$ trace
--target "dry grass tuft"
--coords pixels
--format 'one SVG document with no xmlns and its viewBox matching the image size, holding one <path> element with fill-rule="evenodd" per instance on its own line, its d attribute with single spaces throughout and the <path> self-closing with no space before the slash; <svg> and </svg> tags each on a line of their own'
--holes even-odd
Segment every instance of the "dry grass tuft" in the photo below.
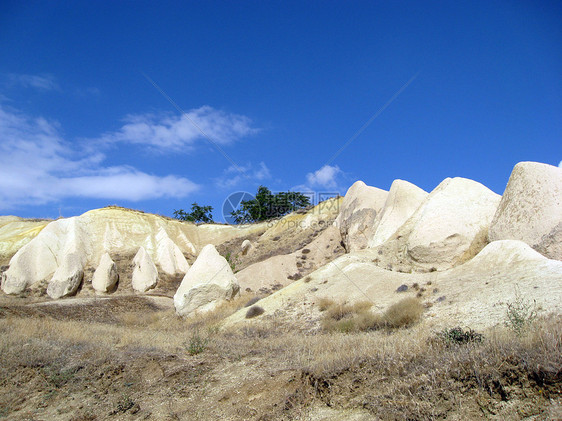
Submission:
<svg viewBox="0 0 562 421">
<path fill-rule="evenodd" d="M 265 311 L 262 307 L 254 305 L 255 306 L 250 307 L 246 313 L 246 314 L 245 318 L 248 319 L 256 317 L 264 313 Z"/>
<path fill-rule="evenodd" d="M 392 328 L 398 328 L 410 326 L 419 320 L 423 314 L 424 308 L 421 302 L 415 298 L 409 297 L 403 299 L 397 303 L 390 306 L 384 314 L 383 318 L 385 326 Z"/>
<path fill-rule="evenodd" d="M 322 328 L 328 332 L 341 332 L 346 333 L 373 330 L 384 328 L 393 329 L 410 326 L 419 320 L 424 311 L 424 307 L 420 301 L 415 298 L 406 298 L 389 307 L 383 315 L 371 313 L 372 303 L 367 301 L 358 302 L 354 304 L 338 303 L 329 299 L 321 299 L 318 304 L 320 311 L 324 311 L 324 316 L 322 320 Z"/>
</svg>

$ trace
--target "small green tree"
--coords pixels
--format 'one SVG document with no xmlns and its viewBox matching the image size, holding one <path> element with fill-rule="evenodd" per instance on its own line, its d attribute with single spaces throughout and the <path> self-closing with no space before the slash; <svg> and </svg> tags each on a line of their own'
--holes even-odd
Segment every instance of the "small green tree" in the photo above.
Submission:
<svg viewBox="0 0 562 421">
<path fill-rule="evenodd" d="M 299 192 L 281 192 L 274 194 L 266 186 L 260 186 L 258 189 L 254 199 L 246 201 L 242 201 L 239 209 L 230 213 L 237 224 L 263 221 L 285 215 L 296 210 L 310 206 L 310 198 Z"/>
<path fill-rule="evenodd" d="M 186 212 L 182 209 L 174 210 L 173 214 L 176 219 L 184 221 L 189 221 L 197 223 L 199 222 L 206 223 L 213 223 L 212 215 L 213 207 L 211 206 L 199 206 L 195 201 L 192 205 L 191 212 Z"/>
</svg>

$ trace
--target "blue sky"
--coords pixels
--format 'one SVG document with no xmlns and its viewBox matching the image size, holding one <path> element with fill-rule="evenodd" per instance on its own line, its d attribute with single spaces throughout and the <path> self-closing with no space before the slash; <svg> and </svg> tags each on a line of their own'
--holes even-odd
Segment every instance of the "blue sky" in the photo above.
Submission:
<svg viewBox="0 0 562 421">
<path fill-rule="evenodd" d="M 215 220 L 220 220 L 224 198 L 236 191 L 254 192 L 261 183 L 275 191 L 292 189 L 343 194 L 356 179 L 387 190 L 395 178 L 405 179 L 430 192 L 445 177 L 461 176 L 477 180 L 501 195 L 515 163 L 527 160 L 559 165 L 562 155 L 562 3 L 554 1 L 396 2 L 371 1 L 253 2 L 154 2 L 132 1 L 66 2 L 2 1 L 0 11 L 0 213 L 31 217 L 75 216 L 90 209 L 114 204 L 167 215 L 194 202 L 213 205 Z M 347 141 L 349 146 L 334 156 Z"/>
</svg>

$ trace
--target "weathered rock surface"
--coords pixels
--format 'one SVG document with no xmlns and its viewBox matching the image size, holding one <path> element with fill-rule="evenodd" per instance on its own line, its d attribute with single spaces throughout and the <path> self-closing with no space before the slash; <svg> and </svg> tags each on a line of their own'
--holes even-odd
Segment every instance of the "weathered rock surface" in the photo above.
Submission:
<svg viewBox="0 0 562 421">
<path fill-rule="evenodd" d="M 376 230 L 374 236 L 368 240 L 368 247 L 375 247 L 387 241 L 414 213 L 420 206 L 428 196 L 428 193 L 413 184 L 403 180 L 395 180 L 392 184 L 382 211 L 378 214 L 374 223 Z"/>
<path fill-rule="evenodd" d="M 78 223 L 77 217 L 54 221 L 47 225 L 35 238 L 20 249 L 11 260 L 9 269 L 5 274 L 5 279 L 2 285 L 3 292 L 10 294 L 17 294 L 22 292 L 28 287 L 44 282 L 54 283 L 46 292 L 51 296 L 59 297 L 74 293 L 82 280 L 80 275 L 83 271 L 87 255 L 90 249 L 89 239 L 82 226 Z"/>
<path fill-rule="evenodd" d="M 74 294 L 78 289 L 83 280 L 84 270 L 82 259 L 80 255 L 76 253 L 63 255 L 63 261 L 61 265 L 59 265 L 48 284 L 47 291 L 48 296 L 55 299 Z"/>
<path fill-rule="evenodd" d="M 562 169 L 545 164 L 533 162 L 520 162 L 514 168 L 490 227 L 489 236 L 491 241 L 507 239 L 513 239 L 523 241 L 545 256 L 553 259 L 562 260 Z"/>
<path fill-rule="evenodd" d="M 112 291 L 115 287 L 119 279 L 115 262 L 111 258 L 109 254 L 105 252 L 102 256 L 92 278 L 92 286 L 95 291 L 99 293 L 107 293 Z"/>
<path fill-rule="evenodd" d="M 378 214 L 382 209 L 385 204 L 388 192 L 374 187 L 368 186 L 363 181 L 356 181 L 348 190 L 341 205 L 340 212 L 335 222 L 336 226 L 340 229 L 340 232 L 348 252 L 356 251 L 367 247 L 376 230 L 375 220 Z"/>
<path fill-rule="evenodd" d="M 18 294 L 28 288 L 49 282 L 57 271 L 50 295 L 57 296 L 61 293 L 67 295 L 76 292 L 77 268 L 81 266 L 83 272 L 87 268 L 95 269 L 103 254 L 107 252 L 114 256 L 133 256 L 141 246 L 158 263 L 164 274 L 184 274 L 188 267 L 184 254 L 193 255 L 204 245 L 210 243 L 218 244 L 251 233 L 262 234 L 267 228 L 266 224 L 257 224 L 244 227 L 236 227 L 216 224 L 196 225 L 127 209 L 115 207 L 91 210 L 81 216 L 49 222 L 45 221 L 33 222 L 26 233 L 20 218 L 4 217 L 0 220 L 0 234 L 5 236 L 4 242 L 0 243 L 2 250 L 12 251 L 19 245 L 23 244 L 11 258 L 9 268 L 3 275 L 2 289 L 5 293 Z M 65 257 L 72 253 L 77 254 L 71 259 Z"/>
<path fill-rule="evenodd" d="M 150 256 L 142 246 L 138 251 L 133 260 L 134 267 L 132 277 L 132 286 L 135 291 L 143 293 L 152 288 L 156 285 L 158 278 L 158 271 Z"/>
<path fill-rule="evenodd" d="M 174 297 L 174 304 L 178 315 L 186 315 L 196 310 L 203 311 L 211 310 L 218 303 L 224 300 L 230 300 L 238 293 L 240 288 L 237 280 L 231 269 L 229 264 L 224 257 L 220 256 L 213 245 L 209 244 L 203 248 L 196 260 L 184 277 Z"/>
<path fill-rule="evenodd" d="M 408 274 L 385 270 L 375 265 L 372 261 L 377 252 L 373 249 L 364 250 L 341 256 L 331 264 L 326 265 L 311 274 L 308 281 L 301 279 L 267 297 L 260 299 L 260 305 L 267 314 L 275 314 L 278 319 L 303 320 L 310 316 L 320 298 L 329 298 L 341 302 L 346 301 L 351 303 L 368 300 L 373 302 L 375 311 L 381 311 L 405 297 L 421 294 L 421 300 L 431 306 L 423 316 L 424 322 L 436 328 L 444 325 L 477 328 L 489 327 L 505 322 L 506 303 L 515 302 L 518 294 L 531 303 L 535 300 L 545 313 L 562 311 L 562 262 L 546 258 L 521 241 L 505 240 L 490 243 L 472 260 L 460 266 L 441 272 Z M 243 309 L 227 319 L 226 325 L 248 322 Z M 407 292 L 397 293 L 395 289 L 404 284 L 411 286 Z"/>
<path fill-rule="evenodd" d="M 303 277 L 320 267 L 328 263 L 344 253 L 344 249 L 340 244 L 342 239 L 336 226 L 329 226 L 318 237 L 304 247 L 292 253 L 275 256 L 249 266 L 235 274 L 237 278 L 242 291 L 249 289 L 255 292 L 266 292 L 275 290 Z"/>
<path fill-rule="evenodd" d="M 461 264 L 475 256 L 487 243 L 489 225 L 494 215 L 501 197 L 479 183 L 463 178 L 448 178 L 436 187 L 408 220 L 395 233 L 387 242 L 378 247 L 378 259 L 381 266 L 392 270 L 409 271 L 445 270 Z"/>
<path fill-rule="evenodd" d="M 38 235 L 45 226 L 52 221 L 46 220 L 26 219 L 13 216 L 0 216 L 0 265 L 7 263 L 12 256 L 22 247 Z"/>
</svg>

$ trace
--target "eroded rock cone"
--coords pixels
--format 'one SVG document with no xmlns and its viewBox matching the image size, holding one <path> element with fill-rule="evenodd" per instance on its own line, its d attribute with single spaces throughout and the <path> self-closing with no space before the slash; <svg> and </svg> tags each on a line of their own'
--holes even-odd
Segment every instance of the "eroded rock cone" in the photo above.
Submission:
<svg viewBox="0 0 562 421">
<path fill-rule="evenodd" d="M 108 253 L 104 253 L 94 273 L 92 280 L 92 286 L 94 290 L 98 293 L 106 293 L 110 292 L 114 289 L 119 277 L 117 272 L 116 265 Z"/>
<path fill-rule="evenodd" d="M 206 311 L 210 310 L 216 306 L 216 304 L 223 300 L 231 300 L 239 291 L 239 284 L 226 259 L 220 255 L 212 244 L 209 244 L 204 247 L 194 263 L 188 271 L 182 281 L 174 297 L 174 304 L 178 315 L 187 315 L 195 310 Z"/>
<path fill-rule="evenodd" d="M 133 260 L 134 267 L 132 277 L 132 286 L 135 291 L 142 293 L 156 286 L 158 278 L 158 271 L 150 256 L 143 247 L 140 247 Z"/>
</svg>

